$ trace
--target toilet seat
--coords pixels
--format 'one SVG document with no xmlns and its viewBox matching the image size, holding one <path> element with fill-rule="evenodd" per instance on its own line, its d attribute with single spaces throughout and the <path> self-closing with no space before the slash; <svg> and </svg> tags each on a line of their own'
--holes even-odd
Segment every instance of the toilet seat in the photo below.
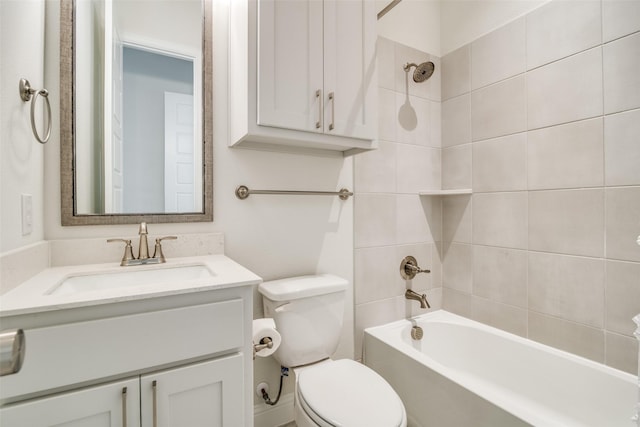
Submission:
<svg viewBox="0 0 640 427">
<path fill-rule="evenodd" d="M 297 395 L 299 403 L 309 417 L 318 425 L 324 427 L 336 427 L 340 426 L 353 427 L 400 427 L 406 425 L 406 417 L 404 407 L 398 396 L 388 383 L 378 374 L 369 368 L 352 360 L 345 359 L 312 366 L 296 371 L 297 379 Z"/>
</svg>

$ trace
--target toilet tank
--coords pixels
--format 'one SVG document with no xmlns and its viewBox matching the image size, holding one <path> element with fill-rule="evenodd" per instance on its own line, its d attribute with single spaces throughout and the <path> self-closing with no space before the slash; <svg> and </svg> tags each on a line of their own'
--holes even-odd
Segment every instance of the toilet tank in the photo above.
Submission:
<svg viewBox="0 0 640 427">
<path fill-rule="evenodd" d="M 277 329 L 282 338 L 282 343 L 274 355 L 283 367 L 293 367 L 309 364 L 328 358 L 335 352 L 340 338 L 343 320 L 345 291 L 349 282 L 331 274 L 318 275 L 297 277 L 265 282 L 259 285 L 258 291 L 262 294 L 265 317 L 273 318 Z"/>
</svg>

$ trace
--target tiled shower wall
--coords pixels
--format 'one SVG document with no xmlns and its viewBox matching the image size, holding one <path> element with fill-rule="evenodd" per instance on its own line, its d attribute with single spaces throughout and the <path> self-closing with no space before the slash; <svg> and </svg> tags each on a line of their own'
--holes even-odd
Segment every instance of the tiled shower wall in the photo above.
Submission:
<svg viewBox="0 0 640 427">
<path fill-rule="evenodd" d="M 443 260 L 443 308 L 532 339 L 633 373 L 637 370 L 638 343 L 632 335 L 634 328 L 632 317 L 640 312 L 640 248 L 635 241 L 640 232 L 640 31 L 640 1 L 560 1 L 556 0 L 442 57 L 442 188 L 473 188 L 473 196 L 448 196 L 443 198 L 442 256 Z"/>
<path fill-rule="evenodd" d="M 421 267 L 431 269 L 431 274 L 419 274 L 408 286 L 421 293 L 426 293 L 432 308 L 441 307 L 442 273 L 438 247 L 442 234 L 441 201 L 436 198 L 420 197 L 417 192 L 441 187 L 441 117 L 440 110 L 441 70 L 439 58 L 380 37 L 377 46 L 377 65 L 379 84 L 379 149 L 355 157 L 355 358 L 361 359 L 363 329 L 403 318 L 419 312 L 419 302 L 405 300 L 403 295 L 408 283 L 401 278 L 399 271 L 400 261 L 407 255 L 413 255 Z M 413 82 L 411 75 L 404 72 L 403 65 L 407 63 L 419 64 L 427 60 L 435 62 L 435 74 L 428 80 L 420 84 Z"/>
</svg>

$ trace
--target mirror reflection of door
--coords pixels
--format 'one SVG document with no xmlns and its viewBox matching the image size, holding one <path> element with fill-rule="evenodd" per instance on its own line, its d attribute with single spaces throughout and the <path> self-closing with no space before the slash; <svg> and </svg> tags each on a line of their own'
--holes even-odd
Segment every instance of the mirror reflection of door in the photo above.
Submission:
<svg viewBox="0 0 640 427">
<path fill-rule="evenodd" d="M 193 99 L 192 95 L 169 92 L 165 92 L 165 180 L 164 184 L 165 194 L 165 212 L 193 212 L 201 210 L 201 202 L 199 207 L 196 206 L 195 188 L 197 179 L 194 155 L 194 128 Z"/>
<path fill-rule="evenodd" d="M 194 212 L 193 177 L 194 148 L 193 79 L 193 60 L 157 50 L 125 43 L 123 51 L 123 200 L 122 213 L 151 212 Z M 167 200 L 167 181 L 173 186 L 185 180 L 185 168 L 190 168 L 190 196 L 191 202 L 177 203 L 180 191 L 174 188 L 170 197 L 172 201 Z M 171 119 L 173 126 L 166 124 L 166 108 L 172 108 L 176 111 Z M 165 97 L 166 92 L 182 95 L 180 103 L 176 103 L 173 97 Z M 174 147 L 167 157 L 169 143 Z M 181 128 L 177 130 L 175 126 L 179 120 Z M 174 158 L 177 163 L 168 164 Z M 167 135 L 168 129 L 173 135 Z"/>
</svg>

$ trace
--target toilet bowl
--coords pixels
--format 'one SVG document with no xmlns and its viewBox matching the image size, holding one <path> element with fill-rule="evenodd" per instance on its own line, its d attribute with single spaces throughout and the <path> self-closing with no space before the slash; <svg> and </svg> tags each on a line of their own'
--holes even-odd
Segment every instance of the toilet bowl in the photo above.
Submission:
<svg viewBox="0 0 640 427">
<path fill-rule="evenodd" d="M 277 329 L 282 338 L 281 345 L 273 356 L 285 367 L 292 368 L 296 377 L 294 405 L 295 419 L 298 427 L 406 427 L 406 412 L 401 400 L 390 385 L 377 373 L 364 365 L 349 359 L 332 360 L 331 355 L 335 352 L 341 334 L 345 292 L 349 282 L 335 275 L 321 275 L 297 277 L 262 283 L 258 289 L 263 296 L 265 316 L 273 318 Z"/>
<path fill-rule="evenodd" d="M 294 369 L 296 375 L 295 402 L 295 420 L 298 427 L 331 427 L 335 426 L 362 427 L 406 427 L 406 414 L 401 400 L 388 383 L 379 375 L 364 365 L 349 359 L 342 359 L 335 361 L 330 360 L 306 367 Z"/>
</svg>

